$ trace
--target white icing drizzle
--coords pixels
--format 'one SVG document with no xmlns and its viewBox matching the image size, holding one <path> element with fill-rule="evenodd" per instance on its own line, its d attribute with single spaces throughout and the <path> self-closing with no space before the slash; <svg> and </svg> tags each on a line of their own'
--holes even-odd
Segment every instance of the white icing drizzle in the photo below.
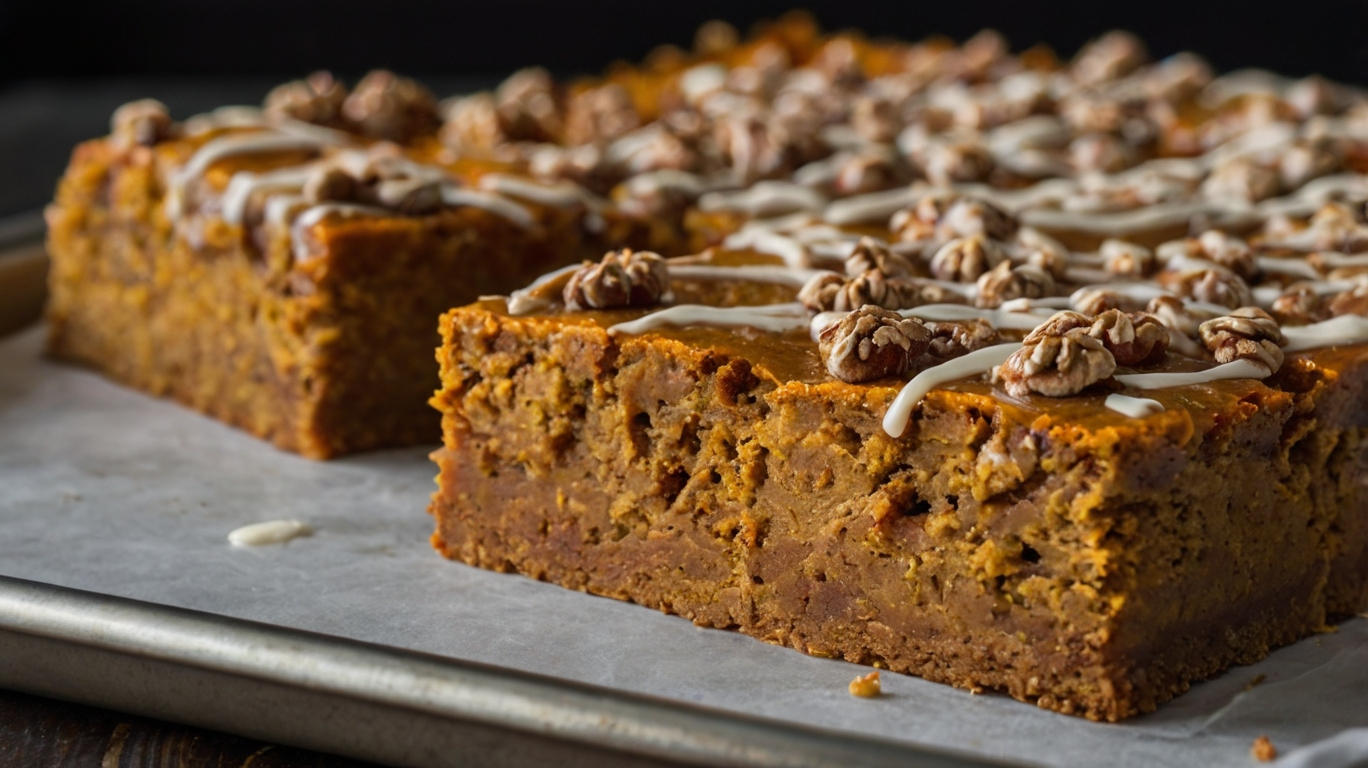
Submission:
<svg viewBox="0 0 1368 768">
<path fill-rule="evenodd" d="M 259 174 L 246 171 L 238 172 L 233 175 L 222 196 L 221 203 L 221 216 L 226 223 L 234 225 L 242 224 L 246 206 L 252 196 L 259 192 L 296 192 L 302 189 L 315 169 L 313 163 Z"/>
<path fill-rule="evenodd" d="M 758 217 L 771 216 L 799 211 L 820 211 L 827 201 L 825 196 L 810 188 L 795 183 L 776 181 L 761 181 L 746 189 L 730 192 L 709 192 L 699 197 L 698 206 L 702 211 L 735 211 Z"/>
<path fill-rule="evenodd" d="M 1328 320 L 1303 326 L 1286 326 L 1281 329 L 1286 340 L 1282 347 L 1285 352 L 1295 352 L 1345 344 L 1352 344 L 1368 342 L 1368 318 L 1356 315 L 1342 315 Z"/>
<path fill-rule="evenodd" d="M 1323 251 L 1316 254 L 1321 261 L 1330 269 L 1349 268 L 1368 267 L 1368 253 L 1360 254 L 1346 254 L 1338 252 Z"/>
<path fill-rule="evenodd" d="M 1140 389 L 1159 389 L 1171 387 L 1204 384 L 1220 380 L 1237 379 L 1262 379 L 1271 375 L 1271 371 L 1261 364 L 1242 359 L 1229 362 L 1202 371 L 1188 372 L 1164 372 L 1116 375 L 1115 379 L 1123 385 Z"/>
<path fill-rule="evenodd" d="M 751 327 L 770 332 L 784 332 L 808 326 L 809 319 L 803 304 L 792 303 L 758 306 L 720 307 L 692 304 L 677 305 L 644 316 L 636 320 L 613 325 L 607 331 L 613 335 L 639 335 L 661 327 L 715 326 L 728 327 Z"/>
<path fill-rule="evenodd" d="M 1021 223 L 1047 230 L 1118 236 L 1187 224 L 1194 216 L 1221 211 L 1225 209 L 1205 201 L 1187 201 L 1189 202 L 1163 203 L 1127 211 L 1102 213 L 1089 213 L 1044 209 L 1025 210 L 1020 213 Z"/>
<path fill-rule="evenodd" d="M 561 181 L 554 184 L 540 183 L 524 177 L 498 173 L 490 173 L 482 176 L 479 181 L 480 189 L 493 193 L 519 198 L 545 206 L 565 208 L 581 205 L 596 209 L 603 207 L 604 202 L 573 182 Z"/>
<path fill-rule="evenodd" d="M 1016 343 L 1007 343 L 984 348 L 924 370 L 907 382 L 892 403 L 882 421 L 883 430 L 892 438 L 901 437 L 906 429 L 914 409 L 929 392 L 939 386 L 968 377 L 985 373 L 1004 362 L 1023 345 Z"/>
<path fill-rule="evenodd" d="M 802 288 L 810 279 L 820 274 L 836 274 L 827 270 L 793 268 L 776 265 L 749 265 L 735 266 L 689 265 L 680 264 L 668 266 L 671 279 L 692 280 L 716 280 L 721 281 L 736 280 L 779 284 Z"/>
<path fill-rule="evenodd" d="M 269 521 L 243 526 L 228 533 L 228 541 L 235 547 L 253 547 L 286 543 L 296 538 L 312 535 L 313 530 L 309 525 L 297 519 Z"/>
<path fill-rule="evenodd" d="M 1129 417 L 1139 419 L 1165 411 L 1165 407 L 1157 401 L 1146 398 L 1139 398 L 1118 394 L 1109 394 L 1104 402 L 1105 407 Z"/>
<path fill-rule="evenodd" d="M 626 194 L 630 197 L 645 197 L 666 189 L 683 191 L 690 198 L 695 198 L 712 188 L 709 182 L 699 175 L 680 170 L 670 169 L 661 169 L 632 176 L 624 182 Z"/>
<path fill-rule="evenodd" d="M 507 305 L 509 314 L 516 316 L 535 313 L 551 306 L 552 300 L 534 295 L 541 287 L 564 276 L 571 274 L 581 268 L 582 264 L 572 264 L 542 275 L 526 287 L 512 292 L 508 298 Z"/>
<path fill-rule="evenodd" d="M 459 207 L 464 206 L 478 208 L 511 221 L 523 229 L 532 229 L 537 225 L 533 215 L 527 208 L 508 199 L 492 193 L 462 188 L 449 184 L 442 184 L 442 201 L 448 206 Z"/>
<path fill-rule="evenodd" d="M 984 319 L 998 329 L 1032 330 L 1039 326 L 1053 314 L 1052 309 L 1041 312 L 1019 312 L 977 308 L 958 304 L 928 304 L 915 308 L 899 310 L 900 315 L 935 322 L 947 322 L 974 319 Z"/>
<path fill-rule="evenodd" d="M 898 211 L 915 202 L 921 194 L 909 188 L 904 188 L 858 195 L 834 201 L 827 206 L 822 215 L 823 220 L 834 225 L 866 224 L 875 222 L 884 223 Z"/>
<path fill-rule="evenodd" d="M 245 134 L 232 134 L 215 138 L 200 147 L 173 177 L 170 195 L 179 196 L 189 182 L 201 176 L 214 164 L 227 158 L 247 154 L 257 154 L 298 150 L 318 150 L 329 143 L 317 137 L 286 134 L 274 131 L 259 131 Z"/>
<path fill-rule="evenodd" d="M 305 232 L 330 215 L 339 215 L 345 218 L 364 216 L 381 217 L 391 216 L 392 212 L 384 208 L 348 203 L 323 203 L 308 208 L 297 217 L 291 227 L 291 238 L 294 255 L 297 261 L 304 261 L 310 258 L 309 244 L 305 237 Z"/>
<path fill-rule="evenodd" d="M 1293 258 L 1284 258 L 1264 256 L 1259 256 L 1254 258 L 1259 269 L 1266 273 L 1286 275 L 1313 280 L 1319 279 L 1320 273 L 1310 264 L 1303 259 Z"/>
<path fill-rule="evenodd" d="M 722 243 L 725 248 L 733 250 L 748 250 L 778 256 L 790 267 L 805 268 L 812 262 L 812 255 L 804 245 L 793 238 L 776 232 L 758 228 L 744 228 L 726 237 Z"/>
</svg>

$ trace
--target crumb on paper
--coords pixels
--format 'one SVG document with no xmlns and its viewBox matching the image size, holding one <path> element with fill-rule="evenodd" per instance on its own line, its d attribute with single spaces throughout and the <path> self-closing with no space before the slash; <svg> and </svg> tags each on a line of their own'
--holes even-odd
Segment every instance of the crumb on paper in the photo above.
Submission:
<svg viewBox="0 0 1368 768">
<path fill-rule="evenodd" d="M 1247 683 L 1244 690 L 1251 690 L 1266 680 L 1267 676 L 1264 674 L 1258 674 Z"/>
<path fill-rule="evenodd" d="M 856 677 L 848 686 L 849 693 L 855 697 L 866 698 L 878 697 L 881 693 L 880 672 L 876 670 L 868 674 Z"/>
<path fill-rule="evenodd" d="M 1261 735 L 1254 740 L 1251 749 L 1251 755 L 1257 760 L 1261 762 L 1270 762 L 1276 759 L 1277 755 L 1277 750 L 1267 736 Z"/>
<path fill-rule="evenodd" d="M 1317 634 L 1330 634 L 1337 633 L 1339 629 L 1338 625 L 1327 624 L 1323 624 L 1314 630 Z"/>
</svg>

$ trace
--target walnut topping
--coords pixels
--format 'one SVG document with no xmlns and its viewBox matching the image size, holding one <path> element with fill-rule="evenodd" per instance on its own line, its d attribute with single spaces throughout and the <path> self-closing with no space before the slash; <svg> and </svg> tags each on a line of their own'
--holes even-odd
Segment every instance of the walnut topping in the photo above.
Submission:
<svg viewBox="0 0 1368 768">
<path fill-rule="evenodd" d="M 609 84 L 592 88 L 573 94 L 568 101 L 566 112 L 565 139 L 567 144 L 573 145 L 588 144 L 606 144 L 638 127 L 641 120 L 627 91 L 619 84 Z"/>
<path fill-rule="evenodd" d="M 958 182 L 979 181 L 985 179 L 994 167 L 993 157 L 986 147 L 975 141 L 939 141 L 928 142 L 924 150 L 915 156 L 927 178 L 940 187 Z"/>
<path fill-rule="evenodd" d="M 549 72 L 538 66 L 517 71 L 500 84 L 494 93 L 495 105 L 502 130 L 513 140 L 542 141 L 557 141 L 563 132 L 563 123 L 555 92 L 555 84 Z"/>
<path fill-rule="evenodd" d="M 1033 392 L 1052 397 L 1072 396 L 1088 386 L 1111 376 L 1116 367 L 1116 360 L 1100 340 L 1089 334 L 1090 320 L 1073 312 L 1061 312 L 1030 333 L 1023 341 L 1024 346 L 994 370 L 994 379 L 1002 384 L 1008 393 L 1017 397 L 1025 397 Z"/>
<path fill-rule="evenodd" d="M 348 94 L 345 85 L 333 77 L 330 72 L 321 70 L 313 73 L 303 80 L 292 81 L 278 86 L 267 95 L 264 104 L 264 112 L 267 117 L 293 119 L 315 124 L 329 126 L 338 124 L 341 120 L 342 108 Z"/>
<path fill-rule="evenodd" d="M 1071 142 L 1068 149 L 1070 163 L 1078 172 L 1092 172 L 1115 173 L 1135 164 L 1137 159 L 1134 149 L 1124 141 L 1110 133 L 1088 133 L 1080 136 Z"/>
<path fill-rule="evenodd" d="M 1070 67 L 1074 80 L 1082 85 L 1092 85 L 1117 79 L 1133 72 L 1148 61 L 1148 53 L 1143 43 L 1132 34 L 1121 31 L 1113 31 L 1091 41 L 1080 50 Z"/>
<path fill-rule="evenodd" d="M 667 264 L 657 253 L 625 250 L 608 252 L 599 263 L 586 262 L 572 274 L 563 291 L 563 297 L 566 309 L 572 311 L 629 307 L 645 307 L 657 304 L 669 290 L 669 273 Z"/>
<path fill-rule="evenodd" d="M 1208 198 L 1216 200 L 1233 198 L 1245 200 L 1252 203 L 1261 201 L 1277 194 L 1280 189 L 1281 180 L 1277 171 L 1248 157 L 1239 157 L 1218 165 L 1201 185 L 1201 192 Z"/>
<path fill-rule="evenodd" d="M 1294 284 L 1286 289 L 1271 303 L 1270 314 L 1282 325 L 1303 325 L 1328 319 L 1333 312 L 1333 304 L 1328 306 L 1324 299 L 1308 284 Z M 1368 301 L 1365 301 L 1361 308 L 1368 311 Z"/>
<path fill-rule="evenodd" d="M 819 274 L 807 282 L 796 298 L 812 311 L 851 311 L 866 304 L 892 310 L 915 306 L 915 288 L 903 279 L 891 279 L 879 269 L 871 269 L 848 279 L 832 273 Z"/>
<path fill-rule="evenodd" d="M 1192 338 L 1197 338 L 1200 319 L 1188 310 L 1180 298 L 1170 296 L 1158 296 L 1151 300 L 1146 309 L 1147 314 L 1151 315 L 1167 328 L 1184 336 Z"/>
<path fill-rule="evenodd" d="M 494 98 L 490 93 L 478 93 L 446 102 L 445 110 L 446 118 L 440 130 L 440 140 L 446 146 L 461 154 L 487 154 L 506 141 L 507 137 L 502 130 Z"/>
<path fill-rule="evenodd" d="M 931 273 L 939 279 L 958 282 L 973 282 L 1006 259 L 1002 246 L 996 241 L 980 234 L 954 239 L 947 243 L 937 251 L 930 264 Z"/>
<path fill-rule="evenodd" d="M 1014 217 L 991 203 L 971 197 L 963 197 L 952 202 L 945 211 L 942 223 L 951 236 L 984 235 L 995 240 L 1002 241 L 1010 240 L 1018 232 L 1019 224 Z"/>
<path fill-rule="evenodd" d="M 1146 313 L 1126 313 L 1113 309 L 1102 313 L 1094 318 L 1088 334 L 1100 340 L 1112 355 L 1118 365 L 1141 367 L 1158 364 L 1165 359 L 1170 340 L 1168 330 L 1157 318 Z"/>
<path fill-rule="evenodd" d="M 1001 261 L 996 267 L 980 276 L 977 283 L 976 307 L 995 308 L 1010 300 L 1022 298 L 1039 298 L 1051 295 L 1054 290 L 1054 278 L 1048 273 L 1038 267 L 1029 264 L 1013 267 L 1008 261 Z"/>
<path fill-rule="evenodd" d="M 434 131 L 439 122 L 435 99 L 428 90 L 411 79 L 400 77 L 386 70 L 375 70 L 366 75 L 346 99 L 341 108 L 343 116 L 361 135 L 404 143 Z"/>
<path fill-rule="evenodd" d="M 303 197 L 311 203 L 317 203 L 331 201 L 349 201 L 357 198 L 359 182 L 344 170 L 334 166 L 325 166 L 311 173 L 302 190 Z"/>
<path fill-rule="evenodd" d="M 836 177 L 832 185 L 834 192 L 839 195 L 854 195 L 884 190 L 906 183 L 903 170 L 888 157 L 872 153 L 860 153 L 852 156 L 839 166 Z"/>
<path fill-rule="evenodd" d="M 1068 266 L 1068 249 L 1056 239 L 1030 227 L 1023 227 L 1018 230 L 1013 244 L 1014 258 L 1041 269 L 1048 273 L 1058 282 L 1066 278 Z"/>
<path fill-rule="evenodd" d="M 1280 368 L 1284 358 L 1280 345 L 1284 340 L 1277 321 L 1262 309 L 1247 306 L 1235 309 L 1228 315 L 1211 319 L 1200 325 L 1200 336 L 1207 349 L 1212 352 L 1217 362 L 1226 363 L 1239 359 L 1246 359 L 1262 363 L 1273 373 Z"/>
<path fill-rule="evenodd" d="M 969 319 L 958 321 L 924 322 L 924 325 L 931 334 L 930 344 L 925 355 L 943 362 L 995 344 L 999 342 L 999 335 L 996 329 L 987 321 L 980 319 Z"/>
<path fill-rule="evenodd" d="M 890 278 L 914 276 L 914 266 L 903 256 L 892 251 L 871 237 L 862 237 L 844 262 L 846 274 L 852 277 L 859 276 L 872 269 L 877 269 Z"/>
<path fill-rule="evenodd" d="M 894 139 L 902 127 L 898 106 L 893 100 L 872 96 L 862 95 L 855 99 L 851 113 L 850 122 L 855 131 L 868 141 L 882 143 L 888 142 Z"/>
<path fill-rule="evenodd" d="M 739 34 L 736 28 L 726 21 L 720 20 L 711 20 L 701 25 L 695 33 L 694 50 L 701 56 L 715 56 L 734 49 L 739 43 Z"/>
<path fill-rule="evenodd" d="M 1360 279 L 1352 289 L 1341 292 L 1331 299 L 1328 305 L 1329 314 L 1337 316 L 1350 314 L 1368 316 L 1368 281 Z"/>
<path fill-rule="evenodd" d="M 1252 293 L 1247 283 L 1237 275 L 1223 268 L 1209 268 L 1184 271 L 1167 271 L 1159 275 L 1159 282 L 1181 296 L 1209 303 L 1218 304 L 1232 309 L 1253 304 Z"/>
<path fill-rule="evenodd" d="M 1230 270 L 1246 281 L 1253 281 L 1259 277 L 1260 271 L 1249 246 L 1243 239 L 1230 236 L 1219 230 L 1209 230 L 1200 235 L 1197 239 L 1202 254 L 1212 261 Z"/>
<path fill-rule="evenodd" d="M 1155 257 L 1151 250 L 1140 245 L 1119 239 L 1107 239 L 1101 245 L 1099 251 L 1104 260 L 1105 269 L 1114 275 L 1139 278 L 1147 275 L 1154 269 Z"/>
<path fill-rule="evenodd" d="M 1124 311 L 1132 311 L 1140 308 L 1140 302 L 1123 293 L 1102 288 L 1090 288 L 1077 291 L 1070 298 L 1070 305 L 1074 311 L 1089 316 L 1099 315 L 1108 310 L 1117 309 Z"/>
<path fill-rule="evenodd" d="M 169 114 L 165 105 L 152 99 L 145 99 L 124 104 L 114 111 L 111 120 L 111 128 L 114 141 L 122 147 L 143 146 L 152 146 L 175 135 L 176 127 Z"/>
<path fill-rule="evenodd" d="M 1294 143 L 1280 158 L 1278 167 L 1283 185 L 1289 189 L 1298 189 L 1309 181 L 1336 171 L 1342 167 L 1344 161 L 1343 150 L 1333 141 L 1324 137 L 1313 139 L 1301 139 Z"/>
<path fill-rule="evenodd" d="M 841 320 L 822 331 L 818 340 L 819 350 L 831 375 L 846 382 L 858 383 L 905 373 L 926 350 L 930 341 L 930 332 L 918 321 L 872 305 L 867 305 L 855 310 Z"/>
</svg>

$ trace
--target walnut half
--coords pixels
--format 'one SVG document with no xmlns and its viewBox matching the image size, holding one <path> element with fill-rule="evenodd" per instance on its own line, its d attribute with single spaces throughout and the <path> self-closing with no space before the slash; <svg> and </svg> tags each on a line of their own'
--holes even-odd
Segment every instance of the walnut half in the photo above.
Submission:
<svg viewBox="0 0 1368 768">
<path fill-rule="evenodd" d="M 931 333 L 918 321 L 872 305 L 865 305 L 823 330 L 818 339 L 819 350 L 831 375 L 846 382 L 859 383 L 905 373 L 927 349 L 931 340 Z"/>
<path fill-rule="evenodd" d="M 1028 335 L 1023 341 L 1023 347 L 994 370 L 994 377 L 1012 396 L 1021 397 L 1036 393 L 1052 397 L 1064 397 L 1077 394 L 1088 386 L 1111 376 L 1116 369 L 1116 360 L 1099 339 L 1089 335 L 1091 321 L 1080 314 L 1066 311 L 1058 313 Z"/>
<path fill-rule="evenodd" d="M 1218 363 L 1227 363 L 1239 359 L 1246 359 L 1264 364 L 1272 372 L 1277 372 L 1283 361 L 1284 355 L 1280 346 L 1284 339 L 1276 320 L 1265 311 L 1256 307 L 1241 307 L 1224 316 L 1214 318 L 1202 323 L 1199 330 L 1202 341 L 1213 354 Z"/>
<path fill-rule="evenodd" d="M 665 261 L 657 253 L 625 250 L 608 252 L 599 263 L 586 262 L 572 274 L 563 291 L 563 298 L 567 310 L 573 311 L 630 307 L 644 307 L 656 305 L 669 290 L 669 272 Z"/>
</svg>

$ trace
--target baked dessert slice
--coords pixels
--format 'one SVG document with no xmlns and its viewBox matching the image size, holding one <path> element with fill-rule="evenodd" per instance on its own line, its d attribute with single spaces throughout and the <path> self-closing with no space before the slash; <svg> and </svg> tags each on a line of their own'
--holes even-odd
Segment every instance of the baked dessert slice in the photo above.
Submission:
<svg viewBox="0 0 1368 768">
<path fill-rule="evenodd" d="M 432 402 L 443 413 L 434 545 L 449 558 L 638 603 L 811 652 L 977 689 L 995 689 L 1061 712 L 1114 721 L 1144 712 L 1232 664 L 1249 663 L 1368 604 L 1367 408 L 1368 334 L 1360 317 L 1284 329 L 1258 310 L 1234 310 L 1204 325 L 1207 344 L 1193 357 L 1167 352 L 1167 329 L 1147 314 L 982 310 L 961 304 L 925 304 L 891 312 L 867 303 L 846 314 L 810 316 L 776 272 L 758 283 L 754 265 L 723 275 L 756 255 L 712 254 L 711 266 L 612 253 L 605 261 L 506 300 L 489 299 L 443 316 L 442 388 Z M 627 273 L 639 304 L 673 293 L 673 305 L 636 309 L 616 278 Z"/>
<path fill-rule="evenodd" d="M 233 108 L 174 124 L 160 105 L 148 101 L 128 105 L 115 115 L 113 135 L 78 147 L 47 216 L 51 257 L 48 349 L 53 356 L 94 366 L 122 383 L 169 397 L 308 457 L 327 458 L 365 449 L 436 441 L 439 429 L 425 402 L 437 382 L 431 360 L 437 315 L 449 306 L 512 289 L 532 274 L 602 251 L 606 243 L 631 242 L 638 228 L 583 192 L 506 175 L 504 166 L 439 156 L 431 137 L 437 126 L 434 102 L 419 86 L 381 72 L 368 78 L 332 113 L 321 107 L 337 84 L 313 78 L 313 102 L 303 106 L 274 96 L 265 110 Z M 499 180 L 522 181 L 515 195 L 489 189 Z M 349 123 L 331 115 L 348 107 Z"/>
</svg>

